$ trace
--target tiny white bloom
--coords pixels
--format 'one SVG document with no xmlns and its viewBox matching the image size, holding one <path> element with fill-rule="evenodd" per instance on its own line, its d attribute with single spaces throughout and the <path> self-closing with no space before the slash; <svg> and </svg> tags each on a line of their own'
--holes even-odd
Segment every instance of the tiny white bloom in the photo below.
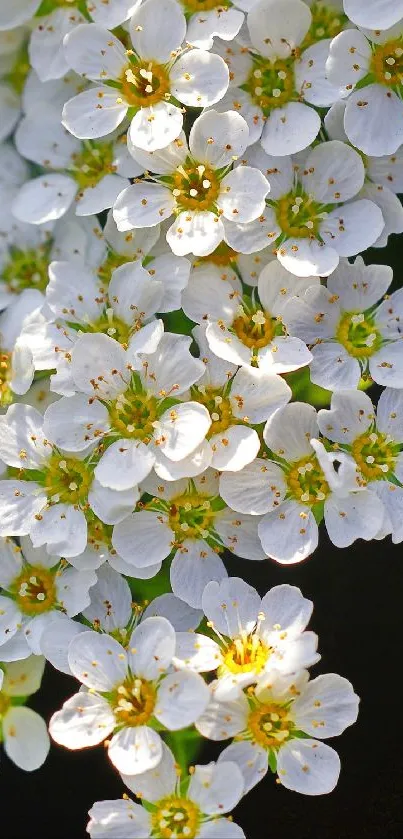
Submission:
<svg viewBox="0 0 403 839">
<path fill-rule="evenodd" d="M 232 760 L 241 768 L 244 776 L 246 792 L 255 786 L 270 769 L 278 774 L 278 781 L 287 788 L 308 795 L 326 794 L 333 790 L 339 777 L 340 761 L 336 752 L 320 741 L 340 734 L 357 720 L 359 699 L 348 680 L 334 673 L 321 675 L 311 681 L 306 669 L 288 677 L 274 670 L 270 675 L 261 674 L 254 688 L 241 693 L 230 702 L 216 698 L 213 685 L 213 695 L 209 706 L 197 723 L 197 727 L 201 734 L 214 740 L 234 738 L 234 742 L 221 752 L 218 762 Z"/>
<path fill-rule="evenodd" d="M 46 724 L 40 715 L 31 709 L 23 706 L 24 699 L 37 692 L 40 686 L 45 664 L 44 658 L 39 656 L 31 656 L 24 661 L 15 661 L 4 666 L 4 670 L 0 668 L 0 715 L 1 735 L 0 739 L 4 744 L 4 748 L 7 755 L 19 768 L 29 772 L 37 769 L 45 762 L 50 746 Z"/>
<path fill-rule="evenodd" d="M 147 153 L 129 144 L 129 149 L 137 161 L 146 169 L 155 173 L 153 180 L 145 180 L 129 187 L 121 193 L 113 208 L 113 214 L 119 230 L 123 231 L 155 225 L 175 214 L 177 220 L 169 227 L 166 238 L 173 252 L 177 255 L 192 253 L 198 256 L 206 256 L 214 252 L 237 221 L 248 227 L 248 223 L 258 218 L 264 209 L 269 186 L 266 179 L 258 169 L 250 167 L 233 169 L 233 163 L 246 148 L 249 134 L 246 121 L 233 110 L 221 115 L 211 109 L 196 119 L 190 132 L 189 149 L 184 134 L 160 152 Z"/>
<path fill-rule="evenodd" d="M 259 516 L 258 532 L 266 554 L 282 563 L 300 562 L 313 553 L 318 543 L 318 523 L 324 518 L 330 538 L 338 546 L 341 539 L 346 546 L 358 538 L 370 540 L 375 537 L 382 524 L 382 510 L 372 493 L 367 491 L 358 467 L 349 454 L 326 451 L 322 441 L 318 440 L 319 430 L 315 408 L 305 403 L 295 402 L 278 410 L 266 424 L 263 434 L 267 449 L 266 458 L 258 458 L 238 473 L 223 472 L 220 481 L 220 494 L 233 510 Z M 347 516 L 352 526 L 346 528 Z M 335 461 L 339 462 L 339 470 L 335 469 Z"/>
<path fill-rule="evenodd" d="M 403 312 L 403 294 L 400 289 L 390 296 L 386 294 L 394 273 L 388 265 L 365 265 L 361 257 L 357 257 L 353 264 L 343 259 L 336 270 L 327 280 L 327 290 L 322 286 L 308 288 L 304 294 L 289 301 L 286 307 L 285 318 L 291 330 L 310 346 L 313 358 L 310 368 L 311 381 L 329 390 L 357 388 L 361 378 L 372 378 L 377 384 L 403 388 L 403 347 L 400 323 Z M 378 302 L 383 293 L 386 299 Z"/>
<path fill-rule="evenodd" d="M 212 762 L 206 765 L 196 765 L 191 774 L 181 778 L 181 772 L 170 749 L 163 743 L 161 760 L 157 767 L 137 775 L 122 775 L 124 782 L 134 793 L 153 806 L 145 808 L 126 797 L 122 800 L 96 802 L 89 813 L 90 819 L 87 829 L 92 839 L 113 839 L 117 836 L 141 836 L 145 838 L 160 836 L 195 839 L 205 837 L 214 837 L 218 839 L 246 839 L 243 831 L 235 822 L 222 816 L 233 809 L 242 797 L 244 784 L 242 773 L 236 764 L 230 761 Z"/>
<path fill-rule="evenodd" d="M 228 70 L 222 58 L 202 50 L 183 49 L 182 44 L 186 34 L 186 19 L 176 0 L 145 0 L 133 14 L 130 21 L 130 36 L 133 49 L 125 50 L 124 45 L 110 32 L 95 24 L 86 24 L 77 27 L 64 41 L 66 58 L 70 67 L 87 78 L 99 82 L 100 86 L 91 88 L 69 101 L 64 108 L 63 123 L 71 133 L 80 138 L 93 138 L 107 135 L 121 123 L 130 109 L 133 115 L 128 133 L 133 144 L 149 151 L 163 148 L 180 135 L 183 122 L 181 105 L 204 108 L 217 102 L 227 90 L 229 77 Z"/>
<path fill-rule="evenodd" d="M 32 354 L 21 334 L 27 319 L 30 315 L 41 307 L 43 298 L 39 291 L 26 289 L 0 315 L 0 405 L 3 409 L 14 400 L 14 394 L 24 394 L 28 391 L 33 380 L 34 370 Z"/>
<path fill-rule="evenodd" d="M 0 541 L 0 582 L 3 592 L 0 597 L 2 618 L 0 655 L 3 661 L 26 658 L 32 652 L 38 655 L 41 651 L 41 636 L 46 626 L 62 613 L 70 617 L 77 616 L 90 602 L 89 589 L 98 581 L 94 571 L 79 571 L 60 562 L 60 557 L 50 556 L 42 549 L 34 549 L 27 539 L 23 540 L 22 548 L 10 539 L 5 538 Z"/>
<path fill-rule="evenodd" d="M 315 146 L 302 163 L 287 156 L 271 157 L 256 145 L 251 147 L 241 162 L 248 166 L 258 166 L 269 180 L 270 188 L 266 209 L 259 219 L 248 225 L 240 224 L 226 227 L 226 241 L 234 250 L 259 251 L 271 243 L 281 264 L 296 276 L 328 276 L 337 266 L 341 256 L 353 256 L 376 242 L 384 228 L 382 212 L 374 202 L 358 195 L 364 185 L 365 171 L 361 156 L 350 146 L 336 139 Z"/>
<path fill-rule="evenodd" d="M 318 422 L 322 433 L 335 443 L 335 448 L 347 453 L 353 457 L 366 484 L 380 506 L 384 506 L 386 514 L 385 532 L 392 532 L 392 538 L 395 543 L 403 541 L 403 450 L 403 391 L 386 387 L 381 394 L 376 410 L 369 396 L 364 393 L 344 390 L 333 394 L 330 410 L 321 409 L 318 414 Z M 355 525 L 346 508 L 343 524 L 344 532 L 339 528 L 336 514 L 333 515 L 332 529 L 336 532 L 337 539 L 335 543 L 342 547 L 349 543 L 349 535 Z"/>
<path fill-rule="evenodd" d="M 176 646 L 175 631 L 167 619 L 160 617 L 150 617 L 139 624 L 131 634 L 127 650 L 109 635 L 90 631 L 79 634 L 70 642 L 68 656 L 71 671 L 89 690 L 79 692 L 65 702 L 62 709 L 52 716 L 49 727 L 51 735 L 56 742 L 71 749 L 78 749 L 97 744 L 113 733 L 107 752 L 112 762 L 120 772 L 130 775 L 141 773 L 157 766 L 162 758 L 162 740 L 155 727 L 156 723 L 165 730 L 176 731 L 191 725 L 204 710 L 209 700 L 209 691 L 200 674 L 188 672 L 169 672 Z"/>
<path fill-rule="evenodd" d="M 358 26 L 382 30 L 389 28 L 403 17 L 403 4 L 402 0 L 385 0 L 381 3 L 377 0 L 344 0 L 344 9 L 350 20 Z"/>
<path fill-rule="evenodd" d="M 200 633 L 177 633 L 177 647 L 175 661 L 176 666 L 202 671 L 217 671 L 216 696 L 228 698 L 238 694 L 241 687 L 255 683 L 260 675 L 279 670 L 283 674 L 294 673 L 317 662 L 320 657 L 317 652 L 317 637 L 313 632 L 304 630 L 312 614 L 313 603 L 304 598 L 298 588 L 287 585 L 273 586 L 262 599 L 255 589 L 239 578 L 231 577 L 217 582 L 209 582 L 203 593 L 202 604 L 209 625 L 218 637 L 218 642 Z"/>
<path fill-rule="evenodd" d="M 331 43 L 329 57 L 326 64 L 328 78 L 333 83 L 344 87 L 347 92 L 352 91 L 347 99 L 344 117 L 344 128 L 350 142 L 367 155 L 379 156 L 393 154 L 401 144 L 403 128 L 403 107 L 401 98 L 403 62 L 403 20 L 399 20 L 389 31 L 385 23 L 385 31 L 363 31 L 355 29 L 349 29 L 339 34 Z M 364 26 L 370 26 L 367 19 Z"/>
</svg>

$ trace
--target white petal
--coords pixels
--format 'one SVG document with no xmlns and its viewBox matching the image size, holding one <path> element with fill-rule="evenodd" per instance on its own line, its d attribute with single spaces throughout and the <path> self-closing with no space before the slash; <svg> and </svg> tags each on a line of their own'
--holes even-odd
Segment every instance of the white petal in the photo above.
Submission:
<svg viewBox="0 0 403 839">
<path fill-rule="evenodd" d="M 15 696 L 26 696 L 31 695 L 39 690 L 44 672 L 45 662 L 43 656 L 31 656 L 24 661 L 16 661 L 8 664 L 4 676 L 2 687 L 3 693 L 10 697 Z"/>
<path fill-rule="evenodd" d="M 49 456 L 50 452 L 49 447 L 44 444 L 43 423 L 43 418 L 39 412 L 30 405 L 20 404 L 14 404 L 9 407 L 7 414 L 0 419 L 0 456 L 5 463 L 16 468 L 39 469 L 43 468 L 43 464 Z"/>
<path fill-rule="evenodd" d="M 367 39 L 364 34 L 355 28 L 349 28 L 338 35 L 331 41 L 330 48 L 330 54 L 326 64 L 326 71 L 328 77 L 332 85 L 347 87 L 350 89 L 368 74 L 371 58 L 371 48 Z"/>
<path fill-rule="evenodd" d="M 151 828 L 149 814 L 143 807 L 128 800 L 117 800 L 96 802 L 89 812 L 90 820 L 86 829 L 92 839 L 118 839 L 124 835 L 129 839 L 141 839 L 148 834 Z"/>
<path fill-rule="evenodd" d="M 358 360 L 350 356 L 343 346 L 335 342 L 331 342 L 327 344 L 319 344 L 311 349 L 313 358 L 310 368 L 310 376 L 312 382 L 322 387 L 332 391 L 345 388 L 356 389 L 361 378 L 361 369 Z"/>
<path fill-rule="evenodd" d="M 344 202 L 354 197 L 364 184 L 365 172 L 364 166 L 360 155 L 348 145 L 338 140 L 333 140 L 317 146 L 309 155 L 306 160 L 302 175 L 302 182 L 307 193 L 314 195 L 316 200 L 323 204 L 331 204 Z"/>
<path fill-rule="evenodd" d="M 264 150 L 270 155 L 290 155 L 303 150 L 314 141 L 320 129 L 320 118 L 314 108 L 301 102 L 290 102 L 282 107 L 273 109 L 266 121 L 262 132 L 261 141 Z"/>
<path fill-rule="evenodd" d="M 223 276 L 219 268 L 213 265 L 207 264 L 193 269 L 187 286 L 182 295 L 182 304 L 185 314 L 197 323 L 201 323 L 209 318 L 214 320 L 219 319 L 227 323 L 231 323 L 235 316 L 239 303 L 239 294 L 235 286 L 230 280 Z"/>
<path fill-rule="evenodd" d="M 97 86 L 88 89 L 72 98 L 64 105 L 62 115 L 62 124 L 75 136 L 81 139 L 92 139 L 109 135 L 113 131 L 121 124 L 127 113 L 127 106 L 112 88 L 104 86 Z"/>
<path fill-rule="evenodd" d="M 41 650 L 48 661 L 58 670 L 68 675 L 72 675 L 68 662 L 68 648 L 71 641 L 78 633 L 86 631 L 87 627 L 71 619 L 66 618 L 63 620 L 51 620 L 43 632 L 40 641 Z"/>
<path fill-rule="evenodd" d="M 226 64 L 220 56 L 197 48 L 186 53 L 175 62 L 170 74 L 172 94 L 187 107 L 205 107 L 213 105 L 223 97 L 227 90 L 229 82 L 229 72 Z"/>
<path fill-rule="evenodd" d="M 111 691 L 124 681 L 127 675 L 128 661 L 126 653 L 121 645 L 109 635 L 102 634 L 91 630 L 78 635 L 69 643 L 68 658 L 70 668 L 75 677 L 88 687 L 101 692 Z"/>
<path fill-rule="evenodd" d="M 262 173 L 257 169 L 246 166 L 234 169 L 221 181 L 221 191 L 216 203 L 222 210 L 225 217 L 230 220 L 235 220 L 239 223 L 247 223 L 256 219 L 265 211 L 265 198 L 270 188 L 268 182 Z"/>
<path fill-rule="evenodd" d="M 368 395 L 360 391 L 343 391 L 332 395 L 331 410 L 322 409 L 318 413 L 318 423 L 321 433 L 333 441 L 346 444 L 351 444 L 355 438 L 365 433 L 375 418 L 375 410 Z"/>
<path fill-rule="evenodd" d="M 136 727 L 125 727 L 113 736 L 108 749 L 108 756 L 120 773 L 131 775 L 142 773 L 151 769 L 159 764 L 162 754 L 162 742 L 158 733 L 147 726 L 140 726 Z"/>
<path fill-rule="evenodd" d="M 15 27 L 30 20 L 40 6 L 40 0 L 14 0 L 14 1 L 11 7 L 5 6 L 0 10 L 0 31 L 4 31 L 11 30 Z"/>
<path fill-rule="evenodd" d="M 42 494 L 38 494 L 39 486 L 33 482 L 27 481 L 4 480 L 0 482 L 0 535 L 5 536 L 14 535 L 18 536 L 27 535 L 30 531 L 36 515 L 40 514 L 46 502 L 46 497 Z"/>
<path fill-rule="evenodd" d="M 112 543 L 115 549 L 124 560 L 134 566 L 142 567 L 160 562 L 168 556 L 172 550 L 173 532 L 157 513 L 142 510 L 133 514 L 115 526 L 112 538 Z"/>
<path fill-rule="evenodd" d="M 130 33 L 134 49 L 142 59 L 158 60 L 158 62 L 164 64 L 170 61 L 174 52 L 181 46 L 186 34 L 186 21 L 181 7 L 173 0 L 149 0 L 141 5 L 131 18 L 130 27 Z"/>
<path fill-rule="evenodd" d="M 333 790 L 337 783 L 340 771 L 340 760 L 336 752 L 330 747 L 318 741 L 306 739 L 291 739 L 279 751 L 277 763 L 277 771 L 282 785 L 289 789 L 308 795 L 316 795 L 329 793 Z"/>
<path fill-rule="evenodd" d="M 145 444 L 138 440 L 120 439 L 110 445 L 106 450 L 95 469 L 95 477 L 102 485 L 118 491 L 130 489 L 140 483 L 148 475 L 152 468 L 155 460 L 154 455 Z"/>
<path fill-rule="evenodd" d="M 244 467 L 239 473 L 233 474 L 229 472 L 222 475 L 220 481 L 220 494 L 230 508 L 238 512 L 255 515 L 262 515 L 275 508 L 280 504 L 286 492 L 286 486 L 281 468 L 277 465 L 261 458 L 256 458 L 253 462 Z"/>
<path fill-rule="evenodd" d="M 125 351 L 119 343 L 105 334 L 83 334 L 76 342 L 72 356 L 71 368 L 74 381 L 78 389 L 90 395 L 95 395 L 103 399 L 111 400 L 124 391 L 130 378 L 130 372 L 128 368 L 128 359 Z"/>
<path fill-rule="evenodd" d="M 106 79 L 119 80 L 128 64 L 127 58 L 123 44 L 111 32 L 95 23 L 85 23 L 76 27 L 64 40 L 64 47 L 68 65 L 79 74 L 95 81 L 102 81 Z"/>
<path fill-rule="evenodd" d="M 11 707 L 2 719 L 2 727 L 5 751 L 8 756 L 18 767 L 27 771 L 32 771 L 40 767 L 44 762 L 49 751 L 50 745 L 46 724 L 42 717 L 30 708 L 20 707 Z"/>
<path fill-rule="evenodd" d="M 209 413 L 205 407 L 195 402 L 185 402 L 167 410 L 158 420 L 157 443 L 160 439 L 159 448 L 165 456 L 174 461 L 179 461 L 190 454 L 201 444 L 211 425 L 211 419 Z"/>
<path fill-rule="evenodd" d="M 164 148 L 153 151 L 148 151 L 135 145 L 131 140 L 131 132 L 129 131 L 127 139 L 129 152 L 134 159 L 145 171 L 149 171 L 163 175 L 171 175 L 177 167 L 184 163 L 188 154 L 188 147 L 185 133 L 182 131 L 176 140 L 172 142 Z"/>
<path fill-rule="evenodd" d="M 344 4 L 345 12 L 348 16 L 356 25 L 368 27 L 375 29 L 387 29 L 403 17 L 403 4 L 402 0 L 365 0 L 365 4 L 362 0 L 344 0 Z"/>
<path fill-rule="evenodd" d="M 403 129 L 403 108 L 401 100 L 395 93 L 382 85 L 374 84 L 353 92 L 347 100 L 344 122 L 345 130 L 350 142 L 366 154 L 377 156 L 393 154 L 402 143 Z"/>
<path fill-rule="evenodd" d="M 143 182 L 131 185 L 120 194 L 113 208 L 113 215 L 119 231 L 124 231 L 138 228 L 154 226 L 169 218 L 175 208 L 175 201 L 169 189 L 154 183 Z"/>
<path fill-rule="evenodd" d="M 132 16 L 141 2 L 141 0 L 113 0 L 115 2 L 106 4 L 103 0 L 86 0 L 87 7 L 94 21 L 98 23 L 106 29 L 113 29 L 127 20 Z"/>
<path fill-rule="evenodd" d="M 46 545 L 47 552 L 52 555 L 67 557 L 79 555 L 85 549 L 87 542 L 87 523 L 83 512 L 69 504 L 56 504 L 43 510 L 40 519 L 35 518 L 31 527 L 30 534 L 34 547 L 40 547 Z"/>
<path fill-rule="evenodd" d="M 189 142 L 191 153 L 198 162 L 205 163 L 215 169 L 223 168 L 232 162 L 244 152 L 248 144 L 249 136 L 248 126 L 242 116 L 235 111 L 229 111 L 222 114 L 212 109 L 204 113 L 195 120 L 190 133 Z"/>
<path fill-rule="evenodd" d="M 326 63 L 329 53 L 330 39 L 323 39 L 307 48 L 303 53 L 299 61 L 296 62 L 296 69 L 295 76 L 297 89 L 307 102 L 318 107 L 327 107 L 339 99 L 345 92 L 337 86 L 332 84 L 326 76 Z"/>
<path fill-rule="evenodd" d="M 8 85 L 4 84 L 0 84 L 0 105 L 2 117 L 2 122 L 0 130 L 0 143 L 11 134 L 17 123 L 21 114 L 19 97 L 13 89 Z"/>
<path fill-rule="evenodd" d="M 193 357 L 190 352 L 191 338 L 187 336 L 175 333 L 165 332 L 160 341 L 157 349 L 154 353 L 145 355 L 143 359 L 147 362 L 140 374 L 146 388 L 159 398 L 171 395 L 177 396 L 183 393 L 200 378 L 206 370 L 202 361 Z"/>
<path fill-rule="evenodd" d="M 139 498 L 139 491 L 137 486 L 124 490 L 116 491 L 103 486 L 96 480 L 93 480 L 88 496 L 88 501 L 90 506 L 93 511 L 105 524 L 114 525 L 120 522 L 132 512 Z"/>
<path fill-rule="evenodd" d="M 313 606 L 313 602 L 303 597 L 299 588 L 286 584 L 282 584 L 274 587 L 263 597 L 261 609 L 265 617 L 262 627 L 262 633 L 272 632 L 275 627 L 277 633 L 286 633 L 289 640 L 297 636 L 304 630 L 308 623 L 312 614 Z"/>
<path fill-rule="evenodd" d="M 234 87 L 231 85 L 226 93 L 215 106 L 215 110 L 220 113 L 224 113 L 229 111 L 237 111 L 244 119 L 248 125 L 249 133 L 248 143 L 249 147 L 260 139 L 265 120 L 262 109 L 253 100 L 249 93 L 238 87 Z M 243 157 L 248 153 L 244 151 Z"/>
<path fill-rule="evenodd" d="M 176 647 L 175 656 L 173 660 L 174 666 L 181 668 L 185 667 L 198 672 L 206 672 L 217 669 L 222 660 L 221 651 L 217 643 L 212 639 L 207 636 L 197 633 L 186 631 L 188 632 L 177 632 L 176 637 Z M 242 730 L 243 725 L 238 730 Z"/>
<path fill-rule="evenodd" d="M 216 764 L 212 763 L 202 766 L 197 764 L 191 779 L 188 794 L 189 798 L 197 803 L 203 813 L 210 815 L 222 814 L 233 809 L 243 795 L 244 785 L 243 777 L 237 764 L 223 761 Z"/>
<path fill-rule="evenodd" d="M 57 743 L 71 749 L 79 749 L 97 745 L 103 741 L 113 730 L 116 724 L 114 715 L 107 701 L 99 696 L 84 692 L 79 692 L 66 701 L 61 710 L 55 713 L 52 717 L 49 724 L 49 730 L 52 737 Z"/>
<path fill-rule="evenodd" d="M 143 619 L 139 625 L 134 629 L 129 642 L 128 655 L 128 660 L 131 671 L 141 678 L 151 681 L 157 680 L 170 666 L 175 650 L 176 638 L 174 628 L 166 618 L 159 616 Z"/>
<path fill-rule="evenodd" d="M 278 511 L 274 511 L 265 515 L 258 525 L 258 530 L 263 548 L 268 556 L 283 564 L 300 562 L 314 552 L 318 543 L 318 527 L 310 509 L 291 500 L 283 503 Z"/>
<path fill-rule="evenodd" d="M 148 108 L 144 107 L 139 109 L 133 118 L 129 130 L 130 142 L 135 146 L 148 152 L 152 152 L 159 149 L 163 149 L 179 137 L 182 129 L 183 117 L 179 108 L 173 104 L 168 102 L 159 102 Z"/>
<path fill-rule="evenodd" d="M 178 256 L 185 256 L 188 254 L 193 254 L 197 256 L 206 256 L 212 253 L 218 246 L 224 237 L 224 229 L 221 219 L 214 213 L 209 211 L 197 212 L 182 211 L 167 232 L 166 239 L 174 254 Z"/>
<path fill-rule="evenodd" d="M 202 611 L 194 609 L 171 593 L 167 593 L 155 597 L 143 612 L 143 619 L 154 616 L 161 616 L 167 618 L 174 628 L 177 633 L 195 630 L 199 625 L 203 616 Z"/>
<path fill-rule="evenodd" d="M 289 271 L 297 276 L 306 277 L 311 275 L 318 276 L 327 276 L 338 266 L 339 258 L 336 248 L 332 244 L 332 235 L 329 238 L 329 245 L 315 239 L 309 239 L 299 238 L 286 240 L 277 251 L 277 256 L 281 264 Z"/>
<path fill-rule="evenodd" d="M 76 200 L 76 212 L 77 216 L 90 216 L 111 208 L 120 194 L 130 183 L 127 178 L 124 178 L 117 174 L 107 174 L 95 185 L 84 189 L 78 193 Z"/>
<path fill-rule="evenodd" d="M 203 609 L 208 619 L 222 635 L 232 638 L 236 637 L 243 631 L 250 633 L 255 627 L 261 604 L 261 599 L 256 590 L 242 579 L 235 577 L 231 577 L 220 582 L 211 581 L 206 587 L 203 594 Z"/>
<path fill-rule="evenodd" d="M 307 403 L 297 402 L 285 406 L 282 410 L 273 415 L 266 425 L 264 431 L 264 438 L 267 445 L 275 454 L 289 461 L 296 461 L 312 453 L 312 448 L 309 441 L 313 437 L 317 437 L 317 418 L 315 408 Z"/>
<path fill-rule="evenodd" d="M 376 383 L 386 386 L 399 388 L 403 388 L 402 344 L 400 340 L 382 347 L 369 361 L 369 367 L 371 375 Z"/>
<path fill-rule="evenodd" d="M 132 599 L 129 585 L 122 575 L 117 572 L 106 563 L 97 572 L 97 583 L 91 589 L 91 602 L 83 613 L 87 620 L 91 623 L 98 623 L 104 631 L 109 632 L 124 626 L 128 623 L 132 615 Z"/>
<path fill-rule="evenodd" d="M 59 399 L 47 408 L 44 418 L 44 432 L 59 448 L 74 452 L 83 451 L 88 448 L 89 443 L 96 441 L 109 430 L 109 415 L 107 409 L 97 400 L 90 401 L 84 394 L 77 394 L 73 397 Z"/>
<path fill-rule="evenodd" d="M 403 391 L 394 389 L 386 388 L 382 393 L 379 399 L 377 409 L 377 427 L 383 434 L 390 435 L 392 439 L 400 443 L 403 442 Z"/>
<path fill-rule="evenodd" d="M 326 500 L 324 516 L 327 530 L 331 541 L 338 547 L 347 547 L 359 538 L 369 540 L 374 539 L 382 524 L 383 511 L 375 494 L 365 491 L 351 494 L 346 498 L 339 498 L 334 494 Z"/>
<path fill-rule="evenodd" d="M 312 18 L 308 7 L 299 0 L 261 0 L 253 5 L 247 19 L 249 32 L 254 47 L 265 56 L 274 60 L 278 58 L 288 58 L 292 55 L 292 51 L 300 44 L 310 27 Z"/>
<path fill-rule="evenodd" d="M 246 839 L 244 832 L 241 827 L 230 819 L 218 817 L 202 824 L 199 830 L 199 835 L 200 839 Z"/>
<path fill-rule="evenodd" d="M 247 559 L 258 561 L 266 557 L 261 545 L 257 530 L 258 518 L 252 515 L 240 514 L 234 514 L 231 509 L 226 509 L 218 514 L 215 524 L 215 529 L 221 540 L 228 550 L 240 557 Z"/>
<path fill-rule="evenodd" d="M 95 584 L 98 578 L 93 570 L 77 570 L 76 568 L 68 567 L 60 573 L 56 580 L 56 589 L 58 602 L 69 617 L 73 617 L 83 610 L 90 602 L 89 588 Z"/>
<path fill-rule="evenodd" d="M 214 42 L 214 37 L 218 37 L 223 40 L 228 41 L 232 41 L 238 33 L 244 19 L 243 15 L 235 9 L 223 6 L 203 13 L 202 15 L 196 13 L 189 18 L 186 40 L 192 45 L 201 49 L 211 49 Z"/>
<path fill-rule="evenodd" d="M 5 643 L 13 637 L 21 625 L 21 612 L 17 605 L 8 597 L 0 596 L 0 650 Z"/>
<path fill-rule="evenodd" d="M 55 8 L 47 15 L 40 16 L 38 25 L 33 30 L 29 45 L 29 56 L 31 64 L 42 82 L 62 78 L 69 71 L 69 62 L 64 49 L 64 38 L 80 24 L 88 25 L 83 16 L 75 8 L 74 13 L 68 8 Z"/>
<path fill-rule="evenodd" d="M 258 454 L 260 447 L 260 440 L 255 430 L 241 425 L 236 425 L 229 428 L 225 431 L 212 436 L 210 441 L 213 452 L 212 467 L 224 471 L 239 471 L 245 466 L 253 461 Z"/>
<path fill-rule="evenodd" d="M 357 720 L 359 698 L 354 692 L 353 687 L 348 680 L 338 675 L 330 673 L 331 674 L 320 675 L 308 683 L 306 687 L 293 703 L 293 712 L 298 728 L 314 737 L 325 738 L 340 735 L 346 728 Z"/>
<path fill-rule="evenodd" d="M 157 701 L 154 713 L 156 718 L 169 730 L 176 731 L 193 724 L 205 709 L 209 701 L 210 693 L 207 685 L 199 674 L 188 671 L 181 671 L 167 675 L 161 682 L 158 690 Z"/>
<path fill-rule="evenodd" d="M 264 748 L 251 742 L 244 741 L 235 742 L 226 747 L 220 754 L 219 761 L 230 761 L 235 763 L 240 769 L 244 778 L 245 786 L 245 794 L 253 788 L 267 774 L 268 768 L 268 758 L 267 753 Z"/>
<path fill-rule="evenodd" d="M 122 778 L 127 787 L 138 796 L 141 792 L 141 798 L 149 802 L 157 802 L 173 793 L 175 789 L 177 780 L 177 771 L 174 757 L 170 749 L 162 742 L 162 756 L 160 762 L 155 768 L 141 774 L 132 776 L 123 775 Z"/>
<path fill-rule="evenodd" d="M 176 596 L 194 608 L 202 608 L 202 598 L 205 587 L 211 580 L 221 580 L 228 575 L 221 559 L 204 541 L 200 540 L 185 540 L 177 551 L 170 568 L 170 581 L 172 590 Z"/>
<path fill-rule="evenodd" d="M 176 481 L 182 478 L 192 478 L 202 474 L 211 465 L 213 454 L 212 449 L 208 441 L 206 440 L 188 456 L 178 461 L 173 461 L 166 457 L 160 452 L 157 457 L 154 467 L 156 475 L 166 481 Z"/>
<path fill-rule="evenodd" d="M 47 175 L 42 175 L 24 184 L 18 192 L 12 205 L 12 212 L 19 220 L 33 224 L 40 224 L 59 219 L 66 213 L 74 198 L 76 191 L 76 185 L 74 180 L 66 175 L 51 173 Z"/>
</svg>

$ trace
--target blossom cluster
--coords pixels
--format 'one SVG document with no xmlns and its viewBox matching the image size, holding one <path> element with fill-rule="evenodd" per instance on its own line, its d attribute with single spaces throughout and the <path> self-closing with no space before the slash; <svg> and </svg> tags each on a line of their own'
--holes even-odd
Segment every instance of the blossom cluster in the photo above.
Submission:
<svg viewBox="0 0 403 839">
<path fill-rule="evenodd" d="M 285 788 L 312 796 L 333 791 L 340 773 L 339 755 L 322 740 L 339 735 L 356 720 L 359 700 L 347 679 L 332 673 L 311 678 L 309 669 L 319 661 L 316 635 L 307 628 L 313 606 L 294 585 L 271 587 L 263 598 L 245 581 L 231 575 L 231 553 L 246 561 L 303 562 L 317 549 L 320 527 L 340 549 L 360 539 L 403 539 L 403 290 L 391 291 L 393 269 L 361 258 L 367 247 L 384 248 L 389 236 L 403 231 L 403 14 L 403 0 L 99 0 L 11 0 L 0 7 L 0 736 L 9 757 L 24 770 L 37 769 L 46 758 L 50 739 L 44 721 L 24 703 L 39 689 L 45 663 L 77 679 L 80 688 L 49 721 L 52 740 L 72 750 L 106 743 L 109 760 L 135 798 L 94 803 L 87 828 L 91 838 L 239 839 L 245 833 L 227 814 L 270 770 Z M 174 750 L 184 732 L 196 741 L 227 741 L 214 763 L 183 766 Z M 166 580 L 165 592 L 146 602 L 147 580 Z M 366 391 L 377 384 L 375 404 Z"/>
</svg>

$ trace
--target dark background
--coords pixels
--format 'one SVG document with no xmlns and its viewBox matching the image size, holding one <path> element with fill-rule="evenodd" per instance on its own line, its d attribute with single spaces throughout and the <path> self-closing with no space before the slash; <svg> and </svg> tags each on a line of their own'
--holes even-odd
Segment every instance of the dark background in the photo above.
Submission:
<svg viewBox="0 0 403 839">
<path fill-rule="evenodd" d="M 318 634 L 322 659 L 312 670 L 312 675 L 335 671 L 351 680 L 362 701 L 358 722 L 341 736 L 328 742 L 339 751 L 343 766 L 337 789 L 330 795 L 310 798 L 281 788 L 270 773 L 241 803 L 234 814 L 249 839 L 272 837 L 278 839 L 394 839 L 403 835 L 403 779 L 400 658 L 403 621 L 403 567 L 402 546 L 392 546 L 390 539 L 379 542 L 359 542 L 345 550 L 338 550 L 330 543 L 322 529 L 320 545 L 314 556 L 297 566 L 283 567 L 271 561 L 255 563 L 230 557 L 227 567 L 231 575 L 244 577 L 263 594 L 273 585 L 284 582 L 297 585 L 315 604 L 313 619 L 310 625 Z M 53 746 L 44 767 L 31 774 L 18 770 L 3 753 L 1 757 L 1 838 L 8 839 L 86 839 L 87 811 L 96 800 L 119 798 L 125 790 L 108 759 L 103 747 L 76 752 Z M 29 703 L 47 719 L 76 689 L 76 682 L 48 666 L 41 690 Z M 403 248 L 395 236 L 391 248 L 366 253 L 366 262 L 389 262 L 395 270 L 395 288 L 403 283 L 399 271 Z M 205 762 L 216 758 L 217 746 L 208 743 L 197 762 Z"/>
</svg>

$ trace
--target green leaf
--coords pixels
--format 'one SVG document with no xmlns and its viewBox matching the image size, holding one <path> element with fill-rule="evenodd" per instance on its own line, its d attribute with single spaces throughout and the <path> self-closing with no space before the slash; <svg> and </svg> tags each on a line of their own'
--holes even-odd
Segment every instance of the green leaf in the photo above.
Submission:
<svg viewBox="0 0 403 839">
<path fill-rule="evenodd" d="M 268 753 L 268 764 L 271 771 L 275 774 L 277 771 L 277 757 L 276 752 L 272 749 L 270 749 Z"/>
<path fill-rule="evenodd" d="M 176 762 L 180 767 L 183 774 L 187 774 L 189 766 L 193 764 L 200 752 L 202 747 L 202 738 L 195 728 L 191 728 L 178 732 L 165 732 L 164 737 L 166 744 L 172 751 L 175 757 Z"/>
</svg>

